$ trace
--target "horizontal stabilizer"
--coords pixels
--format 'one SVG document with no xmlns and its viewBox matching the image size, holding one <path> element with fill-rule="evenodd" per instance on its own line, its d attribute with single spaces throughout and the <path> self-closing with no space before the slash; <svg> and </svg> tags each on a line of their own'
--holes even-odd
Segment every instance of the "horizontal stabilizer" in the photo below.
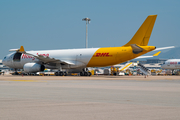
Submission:
<svg viewBox="0 0 180 120">
<path fill-rule="evenodd" d="M 16 51 L 20 50 L 18 49 L 10 49 L 9 52 Z"/>
<path fill-rule="evenodd" d="M 166 47 L 156 48 L 154 51 L 162 50 L 167 49 L 175 48 L 175 46 L 170 46 Z"/>
<path fill-rule="evenodd" d="M 143 48 L 142 48 L 135 44 L 131 44 L 132 50 L 133 48 L 133 53 L 136 54 L 137 54 L 143 51 Z"/>
<path fill-rule="evenodd" d="M 14 51 L 24 53 L 25 51 L 23 46 L 22 46 L 18 49 L 12 49 L 8 50 L 11 52 Z"/>
</svg>

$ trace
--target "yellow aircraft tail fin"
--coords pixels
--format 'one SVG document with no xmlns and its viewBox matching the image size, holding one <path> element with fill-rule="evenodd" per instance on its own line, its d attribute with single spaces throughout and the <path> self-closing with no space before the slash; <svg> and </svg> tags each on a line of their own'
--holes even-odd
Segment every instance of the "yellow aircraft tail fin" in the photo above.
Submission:
<svg viewBox="0 0 180 120">
<path fill-rule="evenodd" d="M 25 47 L 21 46 L 18 52 L 23 52 L 21 53 L 25 52 L 24 48 Z"/>
<path fill-rule="evenodd" d="M 151 35 L 151 33 L 153 29 L 153 28 L 157 15 L 149 15 L 141 26 L 130 41 L 126 44 L 123 46 L 130 46 L 132 44 L 136 44 L 142 46 L 147 46 Z"/>
</svg>

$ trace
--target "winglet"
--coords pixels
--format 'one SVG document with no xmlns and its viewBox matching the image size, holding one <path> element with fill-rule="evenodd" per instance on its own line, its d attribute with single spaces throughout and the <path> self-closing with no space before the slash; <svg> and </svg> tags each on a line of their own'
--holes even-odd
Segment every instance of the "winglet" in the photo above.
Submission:
<svg viewBox="0 0 180 120">
<path fill-rule="evenodd" d="M 22 45 L 18 51 L 19 52 L 25 52 L 24 47 Z"/>
<path fill-rule="evenodd" d="M 157 56 L 162 52 L 160 51 L 156 53 L 152 56 Z"/>
</svg>

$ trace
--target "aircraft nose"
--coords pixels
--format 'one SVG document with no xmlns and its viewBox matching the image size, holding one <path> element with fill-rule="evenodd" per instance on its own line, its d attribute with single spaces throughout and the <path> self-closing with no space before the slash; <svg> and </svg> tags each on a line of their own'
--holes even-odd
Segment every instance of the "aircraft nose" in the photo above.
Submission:
<svg viewBox="0 0 180 120">
<path fill-rule="evenodd" d="M 2 61 L 3 64 L 6 65 L 6 57 L 4 57 L 4 59 Z"/>
<path fill-rule="evenodd" d="M 166 65 L 161 65 L 161 68 L 164 69 L 164 66 Z"/>
</svg>

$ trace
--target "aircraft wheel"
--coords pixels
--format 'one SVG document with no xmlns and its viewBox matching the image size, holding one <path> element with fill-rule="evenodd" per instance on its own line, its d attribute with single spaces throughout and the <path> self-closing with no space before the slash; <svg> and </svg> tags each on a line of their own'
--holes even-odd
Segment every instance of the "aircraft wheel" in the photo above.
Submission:
<svg viewBox="0 0 180 120">
<path fill-rule="evenodd" d="M 83 72 L 80 72 L 80 76 L 84 76 Z"/>
<path fill-rule="evenodd" d="M 66 76 L 67 76 L 67 72 L 64 72 L 63 75 Z"/>
<path fill-rule="evenodd" d="M 88 72 L 84 72 L 84 76 L 88 76 Z"/>
<path fill-rule="evenodd" d="M 59 75 L 58 72 L 55 72 L 55 76 L 58 76 Z"/>
<path fill-rule="evenodd" d="M 92 75 L 91 72 L 88 72 L 88 76 L 91 76 Z"/>
<path fill-rule="evenodd" d="M 118 74 L 114 73 L 112 74 L 115 76 Z"/>
<path fill-rule="evenodd" d="M 63 72 L 59 72 L 59 76 L 63 76 Z"/>
<path fill-rule="evenodd" d="M 19 75 L 19 74 L 16 70 L 15 75 Z"/>
</svg>

